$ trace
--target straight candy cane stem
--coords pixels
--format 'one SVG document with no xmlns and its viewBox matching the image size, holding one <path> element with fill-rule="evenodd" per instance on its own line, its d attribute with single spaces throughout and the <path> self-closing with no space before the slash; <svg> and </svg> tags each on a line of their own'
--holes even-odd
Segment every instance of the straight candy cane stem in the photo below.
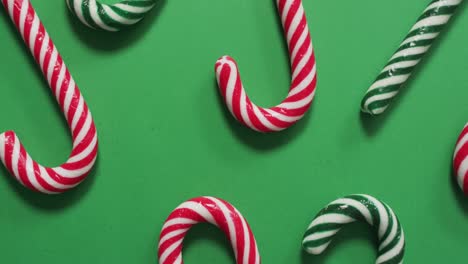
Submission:
<svg viewBox="0 0 468 264">
<path fill-rule="evenodd" d="M 96 129 L 89 109 L 82 95 L 70 74 L 57 49 L 50 38 L 29 0 L 2 0 L 2 4 L 20 33 L 42 71 L 50 87 L 51 91 L 56 98 L 70 128 L 73 141 L 73 148 L 70 156 L 65 163 L 57 167 L 51 168 L 42 166 L 32 159 L 13 131 L 9 131 L 0 135 L 0 156 L 1 160 L 8 170 L 23 185 L 33 190 L 45 193 L 60 193 L 76 186 L 84 180 L 94 165 L 97 155 L 98 146 Z"/>
<path fill-rule="evenodd" d="M 377 115 L 381 114 L 385 111 L 396 96 L 402 87 L 410 77 L 415 68 L 427 53 L 434 42 L 445 27 L 456 10 L 463 0 L 433 0 L 424 11 L 389 61 L 366 93 L 361 103 L 361 111 L 373 115 Z"/>
</svg>

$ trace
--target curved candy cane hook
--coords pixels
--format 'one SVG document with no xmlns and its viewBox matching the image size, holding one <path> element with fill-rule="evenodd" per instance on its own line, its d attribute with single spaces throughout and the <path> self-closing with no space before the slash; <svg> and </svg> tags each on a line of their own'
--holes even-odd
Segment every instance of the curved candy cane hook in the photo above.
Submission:
<svg viewBox="0 0 468 264">
<path fill-rule="evenodd" d="M 386 110 L 401 88 L 409 78 L 415 68 L 424 57 L 438 36 L 450 19 L 462 1 L 463 0 L 433 0 L 425 10 L 399 47 L 366 93 L 361 103 L 361 111 L 373 115 L 381 114 Z"/>
<path fill-rule="evenodd" d="M 103 4 L 95 0 L 66 0 L 68 6 L 71 12 L 75 14 L 83 24 L 95 29 L 100 29 L 110 31 L 118 31 L 127 26 L 135 24 L 142 20 L 146 14 L 150 12 L 156 3 L 156 0 L 126 0 L 116 4 L 112 5 Z"/>
<path fill-rule="evenodd" d="M 335 234 L 337 234 L 344 225 L 357 221 L 365 221 L 375 228 L 378 234 L 379 242 L 379 246 L 377 264 L 384 264 L 403 263 L 404 250 L 405 246 L 404 232 L 400 223 L 393 211 L 389 206 L 373 197 L 366 195 L 350 195 L 332 202 L 320 211 L 308 228 L 304 236 L 303 243 L 304 249 L 309 253 L 317 255 L 322 253 L 329 245 Z"/>
<path fill-rule="evenodd" d="M 215 67 L 218 85 L 227 105 L 229 110 L 238 121 L 254 130 L 262 132 L 270 132 L 283 130 L 289 127 L 303 117 L 309 108 L 315 95 L 316 81 L 316 65 L 314 52 L 304 11 L 301 0 L 277 0 L 277 4 L 289 50 L 292 72 L 292 80 L 290 89 L 286 98 L 280 105 L 270 108 L 263 108 L 256 105 L 250 100 L 246 93 L 240 78 L 239 70 L 236 63 L 232 58 L 225 56 L 218 60 Z"/>
<path fill-rule="evenodd" d="M 0 159 L 6 167 L 16 178 L 23 185 L 33 190 L 45 193 L 58 193 L 63 192 L 77 185 L 83 181 L 95 163 L 98 143 L 96 129 L 92 117 L 83 97 L 70 74 L 61 57 L 32 6 L 28 0 L 2 0 L 3 5 L 31 51 L 37 63 L 40 67 L 67 120 L 73 139 L 73 148 L 70 156 L 66 163 L 54 168 L 43 167 L 31 158 L 13 131 L 9 131 L 0 135 Z"/>
<path fill-rule="evenodd" d="M 222 229 L 230 241 L 235 253 L 237 264 L 260 264 L 260 258 L 256 242 L 252 232 L 247 222 L 237 209 L 227 202 L 213 197 L 199 197 L 185 202 L 179 206 L 170 214 L 163 227 L 160 236 L 160 240 L 158 248 L 159 264 L 183 264 L 182 253 L 182 244 L 185 236 L 191 227 L 196 224 L 205 222 L 213 224 Z"/>
</svg>

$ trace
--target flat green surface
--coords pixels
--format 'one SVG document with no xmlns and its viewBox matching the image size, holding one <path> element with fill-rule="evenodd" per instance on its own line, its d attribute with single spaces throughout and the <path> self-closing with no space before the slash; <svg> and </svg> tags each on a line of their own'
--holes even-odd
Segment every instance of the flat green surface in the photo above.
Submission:
<svg viewBox="0 0 468 264">
<path fill-rule="evenodd" d="M 289 64 L 274 1 L 240 0 L 167 1 L 138 26 L 116 34 L 99 33 L 84 27 L 67 11 L 65 1 L 47 1 L 31 0 L 63 56 L 91 109 L 98 129 L 100 144 L 98 164 L 89 179 L 75 190 L 60 196 L 47 196 L 30 192 L 14 181 L 4 169 L 0 169 L 0 263 L 31 263 L 156 263 L 157 237 L 165 219 L 175 207 L 186 199 L 202 195 L 218 196 L 231 202 L 246 216 L 256 236 L 264 263 L 304 264 L 309 263 L 374 263 L 376 254 L 376 236 L 364 224 L 347 227 L 323 257 L 312 257 L 301 252 L 300 244 L 303 233 L 315 214 L 327 203 L 340 196 L 355 193 L 368 193 L 386 201 L 397 213 L 405 230 L 407 242 L 405 263 L 466 263 L 466 246 L 468 242 L 468 202 L 451 179 L 451 156 L 457 136 L 468 118 L 468 60 L 467 9 L 464 4 L 411 83 L 383 117 L 373 120 L 360 117 L 359 106 L 363 94 L 428 2 L 424 0 L 364 1 L 304 1 L 316 52 L 319 78 L 316 98 L 309 114 L 297 125 L 281 134 L 262 135 L 242 127 L 227 113 L 218 93 L 214 75 L 214 63 L 219 56 L 227 54 L 237 58 L 248 93 L 256 103 L 267 106 L 277 104 L 286 94 L 289 83 Z M 64 161 L 72 146 L 65 122 L 42 77 L 5 13 L 0 10 L 1 51 L 0 80 L 1 86 L 0 131 L 14 129 L 32 155 L 42 164 L 52 166 Z M 234 263 L 229 244 L 217 229 L 200 225 L 188 237 L 184 254 L 186 263 Z"/>
</svg>

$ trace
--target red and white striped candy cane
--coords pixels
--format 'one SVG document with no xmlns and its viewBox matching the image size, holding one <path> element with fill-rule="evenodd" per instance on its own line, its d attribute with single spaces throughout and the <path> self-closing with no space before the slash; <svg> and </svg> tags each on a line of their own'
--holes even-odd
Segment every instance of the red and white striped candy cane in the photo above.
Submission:
<svg viewBox="0 0 468 264">
<path fill-rule="evenodd" d="M 97 152 L 97 132 L 91 114 L 85 101 L 56 48 L 38 17 L 29 0 L 2 0 L 3 5 L 28 46 L 41 69 L 64 114 L 70 128 L 73 140 L 73 148 L 70 156 L 66 163 L 54 168 L 43 167 L 31 158 L 13 131 L 6 132 L 0 135 L 0 157 L 5 166 L 16 178 L 23 185 L 33 190 L 45 193 L 61 193 L 77 185 L 83 181 L 95 163 Z"/>
<path fill-rule="evenodd" d="M 468 124 L 466 124 L 461 133 L 457 141 L 457 142 L 454 154 L 453 163 L 454 172 L 456 173 L 457 181 L 460 187 L 467 196 L 468 194 Z"/>
<path fill-rule="evenodd" d="M 247 222 L 237 209 L 227 202 L 213 197 L 199 197 L 185 202 L 175 209 L 170 215 L 166 221 L 161 232 L 160 237 L 158 256 L 160 264 L 182 264 L 182 246 L 183 240 L 189 229 L 194 225 L 198 223 L 207 222 L 215 225 L 221 229 L 229 239 L 233 247 L 236 259 L 238 264 L 260 264 L 260 257 L 255 239 L 251 230 Z"/>
<path fill-rule="evenodd" d="M 246 93 L 241 80 L 237 64 L 232 58 L 225 56 L 218 60 L 215 67 L 218 85 L 228 107 L 230 111 L 238 121 L 254 130 L 262 132 L 271 132 L 284 130 L 289 127 L 302 118 L 310 107 L 315 94 L 316 82 L 316 65 L 313 47 L 303 6 L 301 0 L 277 0 L 277 4 L 289 50 L 290 59 L 292 71 L 292 80 L 289 92 L 285 100 L 277 106 L 270 108 L 263 108 L 252 103 Z"/>
</svg>

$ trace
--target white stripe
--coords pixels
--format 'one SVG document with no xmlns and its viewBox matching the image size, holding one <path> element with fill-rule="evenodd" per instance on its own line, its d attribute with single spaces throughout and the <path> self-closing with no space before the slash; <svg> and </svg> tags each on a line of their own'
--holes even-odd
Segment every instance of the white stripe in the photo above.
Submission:
<svg viewBox="0 0 468 264">
<path fill-rule="evenodd" d="M 267 127 L 270 130 L 275 131 L 279 131 L 283 129 L 281 128 L 276 126 L 270 122 L 260 110 L 259 107 L 252 103 L 252 109 L 255 115 L 263 126 Z"/>
<path fill-rule="evenodd" d="M 430 26 L 434 26 L 446 24 L 451 17 L 453 15 L 441 15 L 437 16 L 431 16 L 421 20 L 416 23 L 412 28 L 410 32 L 420 28 Z"/>
<path fill-rule="evenodd" d="M 5 146 L 6 142 L 5 135 L 3 132 L 1 135 L 0 133 L 0 158 L 3 164 L 5 164 Z"/>
<path fill-rule="evenodd" d="M 160 255 L 159 262 L 162 264 L 164 264 L 169 255 L 178 247 L 180 246 L 183 240 L 184 239 L 180 239 L 172 244 L 165 250 L 161 256 Z"/>
<path fill-rule="evenodd" d="M 13 16 L 13 12 L 14 0 L 9 0 L 7 4 L 8 4 L 8 12 L 10 16 L 10 17 L 13 21 L 14 14 Z"/>
<path fill-rule="evenodd" d="M 35 176 L 35 171 L 33 166 L 33 162 L 30 156 L 27 153 L 26 157 L 26 161 L 25 170 L 29 181 L 33 187 L 43 193 L 50 193 L 40 185 Z"/>
<path fill-rule="evenodd" d="M 465 191 L 464 186 L 464 182 L 465 176 L 468 170 L 468 157 L 466 156 L 465 156 L 459 167 L 457 171 L 457 181 L 460 187 L 463 191 Z"/>
<path fill-rule="evenodd" d="M 305 115 L 293 116 L 288 116 L 278 112 L 271 109 L 263 109 L 267 112 L 274 118 L 275 118 L 281 121 L 290 123 L 295 122 L 303 117 Z"/>
<path fill-rule="evenodd" d="M 291 22 L 290 26 L 286 35 L 288 44 L 290 42 L 300 23 L 302 19 L 304 14 L 304 10 L 302 7 L 302 5 L 300 5 L 297 11 L 294 15 L 293 19 Z"/>
<path fill-rule="evenodd" d="M 168 240 L 174 237 L 184 233 L 188 231 L 190 229 L 188 228 L 184 228 L 182 229 L 178 229 L 168 233 L 160 239 L 159 243 L 159 247 L 160 246 Z"/>
<path fill-rule="evenodd" d="M 79 95 L 79 101 L 73 117 L 72 119 L 71 126 L 71 130 L 74 131 L 79 121 L 84 113 L 84 99 L 81 93 Z"/>
<path fill-rule="evenodd" d="M 373 221 L 372 216 L 369 210 L 365 205 L 360 202 L 353 199 L 347 198 L 342 198 L 336 200 L 329 204 L 332 205 L 341 205 L 342 203 L 342 207 L 345 211 L 347 206 L 350 206 L 359 211 L 361 215 L 363 215 L 367 222 L 371 225 L 373 225 Z"/>
<path fill-rule="evenodd" d="M 340 229 L 337 229 L 333 230 L 319 232 L 316 232 L 311 234 L 303 239 L 303 242 L 307 242 L 316 240 L 330 237 L 334 236 Z"/>
<path fill-rule="evenodd" d="M 230 241 L 234 250 L 235 255 L 237 260 L 237 242 L 236 244 L 237 236 L 235 226 L 230 212 L 228 208 L 222 202 L 215 198 L 211 197 L 207 197 L 205 198 L 209 199 L 214 202 L 221 211 L 223 214 L 225 218 L 227 226 L 228 226 L 228 230 Z"/>
<path fill-rule="evenodd" d="M 396 256 L 403 250 L 405 239 L 403 230 L 401 230 L 401 234 L 400 238 L 398 242 L 392 249 L 388 251 L 384 254 L 378 257 L 376 264 L 383 263 L 384 263 L 389 260 Z"/>
<path fill-rule="evenodd" d="M 45 35 L 43 40 L 40 52 L 39 60 L 40 64 L 41 70 L 43 70 L 45 61 L 45 57 L 47 53 L 49 44 L 49 36 L 45 30 Z"/>
<path fill-rule="evenodd" d="M 430 47 L 430 45 L 426 46 L 418 47 L 414 47 L 402 50 L 396 53 L 391 57 L 389 61 L 399 57 L 405 57 L 414 55 L 418 55 L 427 52 L 427 51 Z"/>
<path fill-rule="evenodd" d="M 278 107 L 280 107 L 288 109 L 297 109 L 303 107 L 308 104 L 312 101 L 315 95 L 315 89 L 311 94 L 304 98 L 298 101 L 293 102 L 283 103 Z"/>
<path fill-rule="evenodd" d="M 244 122 L 249 127 L 257 131 L 258 131 L 258 129 L 254 127 L 252 123 L 248 114 L 247 107 L 247 98 L 245 90 L 243 86 L 242 86 L 241 90 L 240 101 L 240 108 L 241 116 Z"/>
<path fill-rule="evenodd" d="M 154 4 L 150 5 L 152 6 L 145 7 L 133 6 L 125 4 L 119 3 L 112 5 L 124 11 L 132 13 L 136 13 L 136 14 L 140 13 L 144 13 L 148 11 L 152 8 L 153 8 Z"/>
<path fill-rule="evenodd" d="M 467 143 L 468 139 L 468 133 L 465 133 L 462 138 L 458 141 L 456 146 L 455 153 L 457 153 L 463 146 L 464 145 Z"/>
<path fill-rule="evenodd" d="M 32 53 L 32 54 L 36 54 L 34 52 L 35 49 L 36 39 L 38 33 L 40 22 L 38 17 L 36 13 L 34 11 L 34 16 L 31 27 L 29 42 L 29 46 Z"/>
<path fill-rule="evenodd" d="M 124 24 L 129 25 L 134 24 L 141 20 L 141 18 L 139 19 L 129 19 L 122 17 L 113 11 L 109 6 L 105 5 L 102 6 L 102 7 L 109 17 L 118 22 Z"/>
<path fill-rule="evenodd" d="M 442 1 L 438 1 L 430 5 L 425 9 L 423 13 L 424 13 L 432 9 L 439 8 L 443 6 L 452 6 L 460 4 L 462 0 L 440 0 Z"/>
<path fill-rule="evenodd" d="M 435 39 L 439 34 L 439 32 L 435 32 L 437 33 L 429 33 L 420 35 L 420 34 L 410 37 L 406 39 L 401 43 L 400 47 L 408 43 L 413 42 L 414 42 L 422 40 L 426 40 Z"/>
<path fill-rule="evenodd" d="M 392 227 L 391 231 L 387 237 L 379 246 L 379 250 L 380 250 L 387 246 L 395 237 L 397 233 L 398 227 L 398 220 L 395 215 L 392 209 L 387 205 L 386 204 L 386 208 L 390 211 L 390 216 L 392 220 Z"/>
<path fill-rule="evenodd" d="M 60 94 L 64 80 L 65 76 L 66 68 L 64 64 L 62 64 L 61 67 L 59 74 L 57 79 L 55 92 L 55 96 L 58 102 L 60 95 Z"/>
<path fill-rule="evenodd" d="M 293 0 L 286 0 L 284 7 L 283 12 L 281 15 L 282 24 L 285 25 L 286 17 L 287 19 L 288 14 L 293 2 Z"/>
<path fill-rule="evenodd" d="M 21 6 L 20 12 L 19 23 L 19 30 L 22 37 L 24 38 L 24 32 L 25 22 L 29 5 L 29 1 L 22 1 L 23 3 Z M 26 38 L 25 41 L 27 42 Z"/>
<path fill-rule="evenodd" d="M 84 123 L 81 129 L 77 135 L 73 142 L 73 148 L 74 148 L 83 141 L 84 138 L 88 133 L 92 124 L 92 118 L 90 113 L 88 109 L 88 114 Z M 74 130 L 73 132 L 75 132 Z"/>
<path fill-rule="evenodd" d="M 226 65 L 230 68 L 230 72 L 228 81 L 226 85 L 225 100 L 226 103 L 231 113 L 234 114 L 233 109 L 233 104 L 232 106 L 233 100 L 232 102 L 233 94 L 237 80 L 237 68 L 234 63 L 224 58 L 221 61 L 220 72 L 224 65 Z"/>
<path fill-rule="evenodd" d="M 306 39 L 309 34 L 309 29 L 307 24 L 306 22 L 304 30 L 303 28 L 302 31 L 302 32 L 297 42 L 291 53 L 291 59 L 290 57 L 291 64 L 296 59 L 297 53 L 304 43 Z"/>
<path fill-rule="evenodd" d="M 89 3 L 90 15 L 95 24 L 104 29 L 110 31 L 117 31 L 117 29 L 108 26 L 104 23 L 100 17 L 96 1 L 90 1 Z"/>
<path fill-rule="evenodd" d="M 305 66 L 306 65 L 308 64 L 311 57 L 313 53 L 313 49 L 311 45 L 310 45 L 305 53 L 298 64 L 297 65 L 295 69 L 293 69 L 292 80 L 294 80 L 299 74 Z"/>
<path fill-rule="evenodd" d="M 165 223 L 162 229 L 165 229 L 169 227 L 174 225 L 185 224 L 190 224 L 192 225 L 197 223 L 197 221 L 192 220 L 192 219 L 180 217 L 178 217 L 165 222 Z"/>
<path fill-rule="evenodd" d="M 93 28 L 92 26 L 88 24 L 83 15 L 82 9 L 81 7 L 83 4 L 83 0 L 74 0 L 74 11 L 75 11 L 77 16 L 81 21 L 83 23 L 89 27 Z M 90 2 L 95 2 L 95 0 L 90 0 Z"/>
<path fill-rule="evenodd" d="M 11 166 L 14 174 L 18 181 L 24 185 L 24 184 L 20 178 L 19 176 L 18 167 L 18 163 L 20 152 L 20 143 L 18 138 L 15 134 L 15 142 L 13 146 L 12 156 L 11 159 Z"/>
<path fill-rule="evenodd" d="M 388 77 L 384 79 L 379 80 L 372 84 L 372 85 L 367 92 L 368 93 L 375 89 L 404 83 L 410 76 L 411 74 L 410 72 L 409 74 L 393 76 Z"/>
<path fill-rule="evenodd" d="M 66 89 L 65 93 L 64 106 L 64 113 L 65 117 L 67 120 L 67 122 L 69 117 L 68 115 L 72 99 L 75 92 L 76 85 L 73 79 L 71 78 L 70 78 L 68 86 Z M 63 65 L 63 62 L 62 63 Z"/>
<path fill-rule="evenodd" d="M 51 82 L 52 78 L 57 62 L 57 54 L 58 52 L 54 44 L 53 46 L 53 50 L 50 58 L 48 67 L 46 72 L 48 84 L 51 86 L 52 84 Z"/>
<path fill-rule="evenodd" d="M 307 252 L 310 254 L 316 255 L 320 255 L 329 245 L 332 242 L 330 241 L 326 243 L 316 247 L 306 247 L 305 250 Z"/>
<path fill-rule="evenodd" d="M 308 75 L 296 86 L 292 88 L 288 94 L 288 98 L 289 97 L 293 96 L 301 92 L 307 88 L 312 83 L 316 76 L 316 64 L 314 64 Z"/>
<path fill-rule="evenodd" d="M 88 145 L 83 151 L 73 156 L 68 159 L 67 163 L 71 163 L 80 161 L 87 157 L 94 149 L 97 143 L 97 137 L 96 133 L 93 137 L 92 141 Z"/>
<path fill-rule="evenodd" d="M 361 195 L 366 198 L 373 203 L 379 213 L 380 223 L 378 227 L 378 233 L 379 239 L 381 239 L 385 233 L 389 225 L 389 216 L 385 208 L 382 203 L 373 197 L 372 197 L 368 195 Z"/>
<path fill-rule="evenodd" d="M 54 179 L 53 180 L 47 171 L 43 166 L 39 165 L 39 171 L 41 175 L 41 178 L 48 184 L 57 189 L 64 190 L 71 188 L 77 185 L 79 184 L 70 185 L 67 185 L 60 183 Z"/>
<path fill-rule="evenodd" d="M 349 216 L 343 214 L 333 213 L 328 213 L 315 218 L 313 221 L 309 226 L 308 229 L 312 228 L 314 226 L 322 224 L 330 224 L 328 223 L 337 224 L 345 224 L 350 223 L 356 221 L 355 219 Z"/>
<path fill-rule="evenodd" d="M 364 110 L 369 110 L 369 105 L 375 102 L 392 98 L 398 94 L 398 89 L 397 91 L 389 92 L 390 93 L 379 94 L 369 97 L 366 101 L 364 105 Z M 377 114 L 382 112 L 377 112 L 381 110 L 374 109 L 373 111 L 372 109 L 372 113 Z M 387 107 L 386 105 L 385 108 Z M 383 110 L 385 110 L 384 108 Z"/>
<path fill-rule="evenodd" d="M 407 61 L 403 61 L 394 63 L 385 67 L 381 72 L 382 73 L 389 71 L 395 71 L 398 69 L 407 68 L 412 67 L 416 65 L 421 61 L 419 60 L 411 60 Z"/>
</svg>

